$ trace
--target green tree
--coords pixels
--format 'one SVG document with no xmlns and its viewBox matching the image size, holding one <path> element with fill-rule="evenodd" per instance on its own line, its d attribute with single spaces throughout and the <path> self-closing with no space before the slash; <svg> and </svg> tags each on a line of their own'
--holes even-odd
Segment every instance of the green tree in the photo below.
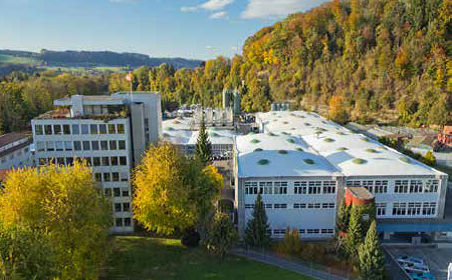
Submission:
<svg viewBox="0 0 452 280">
<path fill-rule="evenodd" d="M 4 237 L 11 230 L 17 228 L 30 234 L 26 242 L 33 242 L 32 246 L 26 243 L 23 248 L 28 246 L 27 253 L 40 259 L 43 255 L 37 255 L 36 249 L 48 244 L 50 248 L 44 248 L 41 252 L 45 254 L 50 250 L 49 256 L 56 259 L 58 275 L 61 279 L 92 279 L 97 278 L 109 252 L 110 245 L 107 238 L 109 229 L 112 223 L 111 204 L 103 195 L 97 184 L 93 180 L 92 171 L 90 167 L 75 161 L 74 165 L 65 167 L 52 165 L 41 168 L 39 173 L 36 169 L 17 169 L 9 173 L 3 190 L 0 194 L 0 228 Z M 38 243 L 38 239 L 44 239 L 43 244 Z"/>
<path fill-rule="evenodd" d="M 378 238 L 376 226 L 376 221 L 374 220 L 371 224 L 368 231 L 366 235 L 365 242 L 359 246 L 358 254 L 359 260 L 359 268 L 362 278 L 364 279 L 383 280 L 385 275 L 385 258 Z"/>
<path fill-rule="evenodd" d="M 217 212 L 215 216 L 209 229 L 208 236 L 206 244 L 207 249 L 219 255 L 223 259 L 228 250 L 229 250 L 235 245 L 238 240 L 238 236 L 237 231 L 233 223 L 228 215 L 220 212 Z"/>
<path fill-rule="evenodd" d="M 264 247 L 269 245 L 270 241 L 270 229 L 264 203 L 263 204 L 262 198 L 260 194 L 258 194 L 253 210 L 252 217 L 248 222 L 245 231 L 245 241 L 247 245 L 257 247 Z"/>
<path fill-rule="evenodd" d="M 427 152 L 421 159 L 422 162 L 428 165 L 432 166 L 436 164 L 436 158 L 433 153 L 432 151 L 427 151 Z"/>
<path fill-rule="evenodd" d="M 362 243 L 363 239 L 362 226 L 362 212 L 356 204 L 351 207 L 349 226 L 347 231 L 347 235 L 344 241 L 346 251 L 351 259 L 354 260 L 356 259 L 358 246 Z"/>
<path fill-rule="evenodd" d="M 336 226 L 337 232 L 341 231 L 346 232 L 348 228 L 349 224 L 350 216 L 350 206 L 347 205 L 344 198 L 342 201 L 338 211 L 337 224 Z"/>
<path fill-rule="evenodd" d="M 199 133 L 196 145 L 195 154 L 195 158 L 201 162 L 206 166 L 212 163 L 212 147 L 211 143 L 209 139 L 209 136 L 206 130 L 204 114 L 203 110 L 201 110 L 202 112 L 202 117 L 200 126 Z"/>
</svg>

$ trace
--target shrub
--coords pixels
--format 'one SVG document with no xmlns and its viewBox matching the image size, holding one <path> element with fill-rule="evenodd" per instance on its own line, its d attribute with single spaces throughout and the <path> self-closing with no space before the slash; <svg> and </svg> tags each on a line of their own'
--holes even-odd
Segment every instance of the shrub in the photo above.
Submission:
<svg viewBox="0 0 452 280">
<path fill-rule="evenodd" d="M 367 161 L 363 159 L 359 158 L 354 158 L 352 162 L 356 164 L 365 164 Z"/>
<path fill-rule="evenodd" d="M 304 151 L 302 148 L 298 147 L 295 149 L 298 151 Z"/>
<path fill-rule="evenodd" d="M 286 141 L 290 143 L 294 143 L 296 141 L 294 139 L 290 138 L 286 139 Z"/>
<path fill-rule="evenodd" d="M 262 159 L 258 161 L 258 164 L 261 165 L 266 165 L 270 163 L 270 161 L 266 159 Z"/>
<path fill-rule="evenodd" d="M 166 130 L 171 131 L 176 130 L 172 127 L 166 127 Z"/>
<path fill-rule="evenodd" d="M 198 246 L 201 238 L 200 239 L 200 234 L 194 230 L 195 229 L 191 227 L 184 230 L 184 231 L 182 235 L 181 242 L 185 247 L 189 248 L 193 248 Z"/>
<path fill-rule="evenodd" d="M 311 126 L 311 124 L 309 123 L 303 123 L 307 126 Z"/>
<path fill-rule="evenodd" d="M 304 159 L 304 162 L 307 164 L 311 164 L 311 165 L 315 163 L 314 160 L 310 159 Z"/>
<path fill-rule="evenodd" d="M 299 231 L 296 229 L 290 229 L 288 228 L 285 233 L 285 238 L 283 242 L 284 252 L 284 253 L 291 254 L 296 254 L 300 252 L 301 250 L 301 239 L 300 241 Z"/>
<path fill-rule="evenodd" d="M 349 149 L 345 147 L 341 147 L 337 149 L 340 151 L 344 151 Z"/>
<path fill-rule="evenodd" d="M 252 139 L 250 142 L 254 144 L 261 142 L 260 140 L 256 139 Z"/>
<path fill-rule="evenodd" d="M 369 148 L 365 150 L 367 152 L 372 153 L 376 153 L 378 152 L 374 149 Z"/>
<path fill-rule="evenodd" d="M 399 160 L 406 163 L 411 163 L 411 160 L 407 157 L 400 157 Z"/>
<path fill-rule="evenodd" d="M 331 138 L 327 138 L 325 139 L 324 140 L 324 141 L 330 143 L 335 141 L 335 140 Z"/>
<path fill-rule="evenodd" d="M 278 153 L 281 154 L 286 154 L 289 153 L 285 150 L 279 150 Z"/>
<path fill-rule="evenodd" d="M 257 148 L 253 150 L 255 151 L 253 152 L 260 152 L 264 150 L 261 148 Z"/>
<path fill-rule="evenodd" d="M 275 133 L 269 132 L 268 135 L 271 136 L 277 136 Z"/>
</svg>

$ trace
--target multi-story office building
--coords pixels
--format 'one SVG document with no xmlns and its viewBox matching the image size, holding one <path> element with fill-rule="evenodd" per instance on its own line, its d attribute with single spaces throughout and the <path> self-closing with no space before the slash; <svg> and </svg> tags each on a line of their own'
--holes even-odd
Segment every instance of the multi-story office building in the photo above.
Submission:
<svg viewBox="0 0 452 280">
<path fill-rule="evenodd" d="M 9 133 L 0 136 L 0 169 L 8 169 L 22 167 L 26 166 L 30 167 L 34 166 L 34 156 L 32 152 L 32 141 L 28 133 Z"/>
<path fill-rule="evenodd" d="M 239 232 L 243 233 L 243 228 L 249 218 L 257 192 L 262 193 L 264 203 L 269 206 L 267 210 L 274 237 L 282 236 L 286 227 L 299 229 L 301 236 L 314 237 L 332 236 L 335 225 L 336 209 L 347 189 L 352 193 L 365 199 L 374 198 L 376 208 L 379 230 L 384 233 L 385 238 L 396 232 L 425 232 L 435 236 L 450 230 L 442 221 L 445 214 L 445 203 L 447 187 L 447 175 L 400 153 L 360 134 L 356 134 L 314 113 L 280 111 L 257 114 L 256 121 L 263 133 L 237 137 L 235 151 L 236 193 L 236 205 L 238 213 Z M 335 210 L 328 210 L 330 205 Z M 429 227 L 424 225 L 433 224 Z"/>
<path fill-rule="evenodd" d="M 132 207 L 131 203 L 132 191 L 130 183 L 131 168 L 139 162 L 148 144 L 157 140 L 161 132 L 161 98 L 159 93 L 151 92 L 136 92 L 130 93 L 120 92 L 107 96 L 83 96 L 77 95 L 53 101 L 56 109 L 32 120 L 32 124 L 37 164 L 42 165 L 52 162 L 59 164 L 70 165 L 75 158 L 83 159 L 92 166 L 94 179 L 101 184 L 104 194 L 112 198 L 114 217 L 114 224 L 111 229 L 112 232 L 133 232 Z"/>
</svg>

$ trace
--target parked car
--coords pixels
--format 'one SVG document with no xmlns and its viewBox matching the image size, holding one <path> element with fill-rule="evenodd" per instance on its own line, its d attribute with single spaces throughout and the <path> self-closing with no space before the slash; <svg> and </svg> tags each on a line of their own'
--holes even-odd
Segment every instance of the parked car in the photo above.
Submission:
<svg viewBox="0 0 452 280">
<path fill-rule="evenodd" d="M 409 273 L 410 277 L 414 280 L 436 280 L 436 279 L 433 274 L 429 273 Z"/>
<path fill-rule="evenodd" d="M 397 259 L 400 264 L 400 262 L 407 263 L 411 263 L 416 264 L 425 265 L 425 263 L 423 259 L 409 256 L 402 256 Z"/>
<path fill-rule="evenodd" d="M 430 273 L 430 271 L 428 268 L 428 267 L 418 265 L 411 263 L 400 263 L 399 261 L 399 263 L 404 270 L 408 273 Z"/>
</svg>

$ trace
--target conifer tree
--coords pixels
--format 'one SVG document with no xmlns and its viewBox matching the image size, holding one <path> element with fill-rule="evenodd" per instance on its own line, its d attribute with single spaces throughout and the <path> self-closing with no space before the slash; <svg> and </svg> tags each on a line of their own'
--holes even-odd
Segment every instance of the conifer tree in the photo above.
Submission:
<svg viewBox="0 0 452 280">
<path fill-rule="evenodd" d="M 377 221 L 373 220 L 369 229 L 366 235 L 365 242 L 360 246 L 358 251 L 359 263 L 359 268 L 363 279 L 367 279 L 380 280 L 384 279 L 385 272 L 384 268 L 385 264 L 385 258 L 380 244 L 378 238 L 376 227 L 376 222 Z"/>
<path fill-rule="evenodd" d="M 358 205 L 352 205 L 351 209 L 349 225 L 347 232 L 347 235 L 345 239 L 345 248 L 348 254 L 352 259 L 356 258 L 358 246 L 362 243 L 363 239 L 361 219 L 361 212 Z"/>
<path fill-rule="evenodd" d="M 212 161 L 212 147 L 211 143 L 209 139 L 209 136 L 206 130 L 204 115 L 204 113 L 202 110 L 202 118 L 198 137 L 196 147 L 195 154 L 195 158 L 201 161 L 205 166 L 209 165 Z"/>
<path fill-rule="evenodd" d="M 252 215 L 252 219 L 248 220 L 247 226 L 245 230 L 245 240 L 246 244 L 251 246 L 258 247 L 264 247 L 269 245 L 270 241 L 270 227 L 268 223 L 268 219 L 266 214 L 265 207 L 260 194 L 258 194 Z"/>
<path fill-rule="evenodd" d="M 346 232 L 348 228 L 349 224 L 350 216 L 350 206 L 347 205 L 344 198 L 341 203 L 340 207 L 338 211 L 338 215 L 336 229 L 337 227 L 337 232 L 342 231 Z"/>
</svg>

